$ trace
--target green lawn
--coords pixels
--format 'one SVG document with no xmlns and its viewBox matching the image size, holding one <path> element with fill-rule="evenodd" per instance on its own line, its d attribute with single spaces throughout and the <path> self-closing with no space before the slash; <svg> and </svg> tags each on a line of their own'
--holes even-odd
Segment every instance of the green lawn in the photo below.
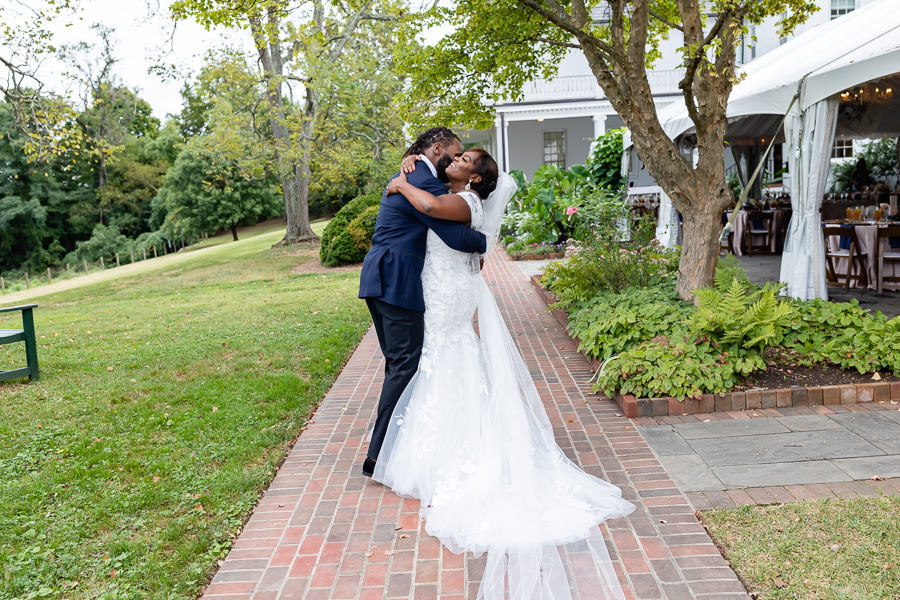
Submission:
<svg viewBox="0 0 900 600">
<path fill-rule="evenodd" d="M 705 512 L 702 518 L 727 558 L 756 598 L 771 600 L 893 600 L 900 597 L 900 495 L 846 500 L 826 500 L 762 507 L 752 506 Z"/>
<path fill-rule="evenodd" d="M 317 248 L 269 250 L 281 233 L 273 231 L 190 255 L 161 267 L 41 297 L 35 313 L 42 373 L 40 383 L 6 382 L 0 391 L 0 599 L 45 597 L 74 598 L 193 598 L 207 581 L 217 561 L 223 557 L 280 461 L 370 323 L 364 303 L 356 299 L 358 274 L 354 272 L 291 275 L 290 268 L 308 260 L 317 260 Z M 25 363 L 23 350 L 5 345 L 0 356 L 8 365 Z M 6 315 L 3 326 L 14 326 L 16 318 Z"/>
</svg>

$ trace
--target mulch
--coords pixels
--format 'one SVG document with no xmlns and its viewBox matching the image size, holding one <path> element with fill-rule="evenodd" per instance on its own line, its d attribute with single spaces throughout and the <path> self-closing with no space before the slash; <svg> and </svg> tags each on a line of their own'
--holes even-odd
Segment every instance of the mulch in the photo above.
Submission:
<svg viewBox="0 0 900 600">
<path fill-rule="evenodd" d="M 809 366 L 793 365 L 775 365 L 769 367 L 765 370 L 752 373 L 736 391 L 754 388 L 759 389 L 781 389 L 797 387 L 808 387 L 832 385 L 861 384 L 880 382 L 899 382 L 900 378 L 896 377 L 889 372 L 878 373 L 879 379 L 874 378 L 872 373 L 860 374 L 856 369 L 842 370 L 834 366 L 818 365 Z"/>
</svg>

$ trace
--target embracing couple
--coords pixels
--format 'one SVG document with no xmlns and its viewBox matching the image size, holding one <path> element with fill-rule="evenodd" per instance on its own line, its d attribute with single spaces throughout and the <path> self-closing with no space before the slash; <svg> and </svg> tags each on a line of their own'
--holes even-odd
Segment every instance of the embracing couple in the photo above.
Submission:
<svg viewBox="0 0 900 600">
<path fill-rule="evenodd" d="M 635 509 L 615 486 L 583 472 L 555 443 L 551 424 L 533 382 L 479 268 L 480 259 L 496 245 L 506 205 L 518 190 L 514 178 L 500 171 L 492 156 L 478 147 L 466 151 L 453 131 L 443 127 L 426 130 L 407 151 L 399 173 L 390 181 L 383 197 L 372 244 L 362 268 L 359 297 L 367 301 L 386 363 L 384 383 L 363 473 L 391 488 L 399 495 L 419 499 L 427 533 L 438 538 L 452 552 L 488 553 L 478 597 L 490 600 L 571 600 L 575 586 L 581 598 L 614 599 L 624 598 L 598 525 L 608 519 L 625 516 Z M 477 310 L 478 334 L 472 323 Z"/>
</svg>

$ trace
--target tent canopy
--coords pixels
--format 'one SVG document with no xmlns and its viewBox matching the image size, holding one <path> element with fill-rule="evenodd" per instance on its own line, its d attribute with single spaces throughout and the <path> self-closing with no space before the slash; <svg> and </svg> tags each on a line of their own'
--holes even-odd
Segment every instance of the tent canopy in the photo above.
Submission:
<svg viewBox="0 0 900 600">
<path fill-rule="evenodd" d="M 793 97 L 800 91 L 799 108 L 801 112 L 823 99 L 868 81 L 890 77 L 897 83 L 896 73 L 900 70 L 900 10 L 897 0 L 881 0 L 809 30 L 741 68 L 746 78 L 734 87 L 729 99 L 727 110 L 728 121 L 727 138 L 740 138 L 748 135 L 769 137 L 787 111 Z M 660 110 L 658 117 L 666 133 L 673 139 L 691 131 L 694 126 L 683 103 L 677 102 Z M 896 86 L 891 104 L 883 107 L 881 117 L 886 121 L 878 123 L 878 132 L 900 133 L 900 86 Z M 839 125 L 837 133 L 866 134 Z M 624 143 L 626 149 L 633 145 L 630 132 L 626 132 Z M 753 114 L 764 118 L 746 119 Z"/>
</svg>

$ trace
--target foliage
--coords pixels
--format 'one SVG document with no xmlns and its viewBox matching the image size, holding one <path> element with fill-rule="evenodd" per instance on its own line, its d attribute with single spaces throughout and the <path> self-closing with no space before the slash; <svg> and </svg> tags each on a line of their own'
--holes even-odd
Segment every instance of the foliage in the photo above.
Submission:
<svg viewBox="0 0 900 600">
<path fill-rule="evenodd" d="M 74 123 L 76 112 L 66 96 L 45 89 L 45 83 L 38 73 L 39 69 L 57 50 L 53 42 L 53 30 L 70 25 L 67 20 L 77 14 L 82 3 L 78 0 L 31 0 L 27 2 L 6 2 L 0 5 L 0 98 L 11 117 L 12 127 L 20 138 L 20 150 L 30 163 L 44 163 L 63 157 L 72 157 L 72 148 L 81 143 L 81 131 Z"/>
<path fill-rule="evenodd" d="M 622 174 L 623 136 L 625 127 L 608 131 L 597 139 L 586 164 L 593 184 L 601 188 L 609 187 L 615 190 L 621 189 L 626 184 L 626 177 Z"/>
<path fill-rule="evenodd" d="M 353 242 L 353 246 L 361 251 L 367 252 L 371 247 L 372 238 L 374 235 L 380 205 L 368 207 L 359 215 L 352 220 L 348 226 L 348 231 Z"/>
<path fill-rule="evenodd" d="M 655 241 L 646 245 L 639 243 L 621 243 L 600 238 L 590 242 L 573 244 L 567 251 L 567 261 L 549 264 L 541 281 L 560 298 L 562 308 L 587 300 L 601 292 L 620 292 L 628 288 L 642 288 L 657 285 L 673 280 L 678 263 L 678 254 L 662 247 Z"/>
<path fill-rule="evenodd" d="M 519 210 L 531 213 L 541 223 L 546 224 L 550 233 L 555 238 L 546 241 L 565 240 L 574 236 L 574 214 L 569 210 L 573 205 L 571 196 L 579 187 L 588 183 L 588 170 L 582 165 L 573 166 L 570 170 L 562 169 L 555 165 L 542 165 L 535 174 L 533 182 L 529 184 L 520 170 L 513 172 L 519 184 L 519 192 L 516 197 L 516 203 Z M 532 242 L 545 240 L 531 240 Z"/>
<path fill-rule="evenodd" d="M 736 172 L 730 175 L 727 179 L 727 185 L 731 188 L 733 196 L 736 200 L 740 198 L 743 191 L 743 187 L 740 182 L 739 178 Z"/>
<path fill-rule="evenodd" d="M 589 356 L 604 360 L 661 335 L 672 336 L 687 334 L 686 321 L 694 311 L 693 305 L 679 300 L 671 282 L 660 286 L 641 288 L 635 287 L 616 292 L 601 291 L 585 301 L 578 303 L 569 316 L 569 332 L 580 341 L 580 349 Z"/>
<path fill-rule="evenodd" d="M 855 368 L 861 373 L 885 370 L 900 374 L 900 317 L 888 320 L 881 312 L 871 313 L 867 310 L 861 309 L 855 299 L 848 303 L 833 303 L 817 299 L 795 304 L 796 315 L 785 337 L 784 345 L 797 351 L 816 362 L 829 362 L 843 369 Z"/>
<path fill-rule="evenodd" d="M 792 306 L 788 301 L 776 299 L 776 294 L 779 288 L 767 285 L 762 289 L 749 293 L 736 276 L 725 292 L 715 288 L 702 288 L 696 291 L 698 308 L 691 321 L 691 332 L 719 340 L 724 344 L 735 345 L 746 349 L 756 348 L 762 355 L 766 346 L 772 344 L 780 344 L 783 339 L 784 329 L 789 323 L 792 312 Z"/>
<path fill-rule="evenodd" d="M 332 1 L 308 3 L 285 0 L 260 0 L 236 3 L 223 0 L 179 0 L 170 5 L 170 14 L 176 21 L 192 18 L 208 29 L 221 26 L 247 31 L 256 49 L 251 72 L 258 89 L 256 101 L 235 105 L 232 113 L 239 125 L 251 120 L 267 123 L 267 132 L 256 126 L 258 146 L 269 157 L 266 166 L 281 182 L 288 222 L 285 243 L 316 237 L 307 224 L 311 199 L 327 205 L 318 209 L 327 212 L 361 191 L 371 171 L 388 158 L 395 167 L 396 152 L 403 139 L 402 120 L 393 106 L 393 98 L 402 88 L 404 79 L 393 60 L 397 23 L 407 6 L 397 0 L 380 0 L 361 3 Z M 241 150 L 244 136 L 234 131 L 227 136 L 236 143 L 222 149 L 232 159 L 244 163 L 247 152 L 227 153 L 232 149 Z M 297 102 L 283 94 L 286 81 L 297 85 Z M 264 104 L 267 108 L 265 114 L 254 114 Z M 192 111 L 204 104 L 201 100 Z"/>
<path fill-rule="evenodd" d="M 831 170 L 832 185 L 831 192 L 836 193 L 851 192 L 850 176 L 860 158 L 865 158 L 871 182 L 874 185 L 896 183 L 900 170 L 896 138 L 883 138 L 866 144 L 862 150 L 852 158 L 836 163 L 832 163 Z"/>
<path fill-rule="evenodd" d="M 515 241 L 506 247 L 507 253 L 512 256 L 523 255 L 543 255 L 564 253 L 572 246 L 574 242 L 570 240 L 561 243 L 545 242 L 530 244 L 526 244 L 520 241 Z"/>
<path fill-rule="evenodd" d="M 117 227 L 99 224 L 94 227 L 92 236 L 89 240 L 77 242 L 75 250 L 64 257 L 63 264 L 77 266 L 84 261 L 95 262 L 102 258 L 109 264 L 114 260 L 117 253 L 124 255 L 130 252 L 131 246 L 131 240 L 121 233 Z"/>
<path fill-rule="evenodd" d="M 374 235 L 374 220 L 377 216 L 377 211 L 369 210 L 380 206 L 381 196 L 377 194 L 369 194 L 358 197 L 340 209 L 327 226 L 323 234 L 320 249 L 320 258 L 323 264 L 331 267 L 362 262 L 371 244 L 371 239 L 368 235 L 369 229 Z"/>
<path fill-rule="evenodd" d="M 833 498 L 760 507 L 754 504 L 723 510 L 704 511 L 700 517 L 725 558 L 738 574 L 752 597 L 774 600 L 794 600 L 800 598 L 828 600 L 879 600 L 896 597 L 900 582 L 900 530 L 896 526 L 900 505 L 900 496 L 882 492 L 885 481 L 862 482 L 861 495 L 867 493 L 873 496 L 848 499 Z"/>
<path fill-rule="evenodd" d="M 4 414 L 0 426 L 0 600 L 35 597 L 108 600 L 197 598 L 212 576 L 304 426 L 371 322 L 364 305 L 356 299 L 357 274 L 292 275 L 291 268 L 316 260 L 312 250 L 272 251 L 268 248 L 280 238 L 282 231 L 220 246 L 204 253 L 185 253 L 174 260 L 137 275 L 44 296 L 34 316 L 42 370 L 41 381 L 25 385 L 16 380 L 2 383 Z M 24 364 L 24 353 L 12 345 L 1 355 L 6 363 Z"/>
<path fill-rule="evenodd" d="M 610 104 L 630 129 L 644 165 L 685 217 L 683 256 L 685 263 L 679 271 L 678 287 L 681 298 L 689 299 L 697 288 L 711 285 L 712 269 L 696 266 L 713 264 L 719 247 L 710 243 L 720 213 L 733 201 L 725 186 L 723 140 L 728 100 L 734 85 L 740 81 L 735 51 L 753 26 L 775 17 L 779 35 L 786 36 L 820 7 L 811 0 L 715 0 L 711 2 L 678 2 L 671 0 L 604 2 L 543 2 L 532 0 L 460 0 L 443 9 L 433 5 L 410 23 L 406 35 L 413 42 L 398 56 L 403 72 L 416 73 L 400 102 L 412 123 L 459 124 L 482 129 L 493 124 L 495 105 L 522 98 L 524 84 L 536 78 L 553 79 L 566 52 L 581 51 Z M 660 123 L 646 72 L 661 55 L 661 43 L 674 33 L 679 39 L 677 51 L 684 69 L 678 86 L 696 134 L 697 162 L 685 161 Z M 438 26 L 451 31 L 425 52 L 417 45 L 420 32 Z"/>
<path fill-rule="evenodd" d="M 237 226 L 242 225 L 251 225 L 262 219 L 277 216 L 282 207 L 276 195 L 271 181 L 246 179 L 243 173 L 217 152 L 203 146 L 200 142 L 193 140 L 180 154 L 171 169 L 166 175 L 159 196 L 168 213 L 162 227 L 168 237 L 176 239 L 192 237 L 222 229 L 229 229 L 237 242 Z"/>
<path fill-rule="evenodd" d="M 720 393 L 730 390 L 752 372 L 765 367 L 763 359 L 757 352 L 737 347 L 727 350 L 715 341 L 700 336 L 670 337 L 662 335 L 611 358 L 598 375 L 595 389 L 602 389 L 610 394 L 616 391 L 641 397 L 652 397 L 669 396 L 681 399 L 688 397 L 698 397 L 703 393 Z"/>
<path fill-rule="evenodd" d="M 596 244 L 569 249 L 569 260 L 549 265 L 541 282 L 560 299 L 557 306 L 569 312 L 569 332 L 580 341 L 580 349 L 590 356 L 607 362 L 598 376 L 596 387 L 610 393 L 617 391 L 648 397 L 680 397 L 729 391 L 754 370 L 766 368 L 763 359 L 768 346 L 785 347 L 803 362 L 833 364 L 843 369 L 856 368 L 860 373 L 887 370 L 900 374 L 900 317 L 888 320 L 884 315 L 860 309 L 857 303 L 832 303 L 821 300 L 803 302 L 778 298 L 782 285 L 753 286 L 735 258 L 722 258 L 716 268 L 715 287 L 697 290 L 698 306 L 678 300 L 670 276 L 665 278 L 665 270 L 672 271 L 671 265 L 656 273 L 649 284 L 641 283 L 641 266 L 652 262 L 645 259 L 636 260 L 634 265 L 615 271 L 619 255 L 630 258 L 631 254 Z M 603 276 L 609 272 L 618 272 L 613 282 L 634 281 L 636 285 L 613 285 Z"/>
</svg>

